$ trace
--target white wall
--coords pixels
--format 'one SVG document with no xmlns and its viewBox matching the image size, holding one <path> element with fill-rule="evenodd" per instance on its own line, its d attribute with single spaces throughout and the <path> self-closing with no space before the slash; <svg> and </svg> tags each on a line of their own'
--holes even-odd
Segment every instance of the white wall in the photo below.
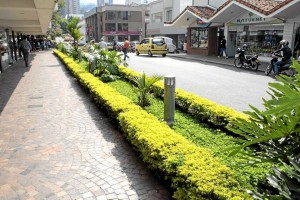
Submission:
<svg viewBox="0 0 300 200">
<path fill-rule="evenodd" d="M 194 0 L 194 5 L 197 6 L 205 6 L 210 5 L 217 8 L 219 7 L 227 1 L 228 0 Z"/>
<path fill-rule="evenodd" d="M 300 27 L 300 15 L 296 16 L 298 17 L 292 19 L 288 19 L 284 25 L 284 29 L 283 38 L 288 41 L 289 41 L 290 45 L 291 43 L 290 47 L 294 47 L 295 34 L 293 33 L 295 33 L 297 28 Z"/>
</svg>

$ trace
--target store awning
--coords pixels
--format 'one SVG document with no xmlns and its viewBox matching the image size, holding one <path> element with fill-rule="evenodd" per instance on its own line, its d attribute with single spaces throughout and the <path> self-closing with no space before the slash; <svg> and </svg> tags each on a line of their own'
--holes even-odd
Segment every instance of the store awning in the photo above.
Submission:
<svg viewBox="0 0 300 200">
<path fill-rule="evenodd" d="M 39 35 L 44 34 L 47 32 L 52 15 L 57 4 L 62 2 L 65 0 L 0 0 L 0 27 L 11 29 L 12 31 L 19 32 L 24 34 L 33 35 Z"/>
</svg>

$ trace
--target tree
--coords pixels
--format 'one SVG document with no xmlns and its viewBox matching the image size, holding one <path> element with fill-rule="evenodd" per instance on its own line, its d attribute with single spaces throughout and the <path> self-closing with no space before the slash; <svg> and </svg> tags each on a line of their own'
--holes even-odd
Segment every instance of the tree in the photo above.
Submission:
<svg viewBox="0 0 300 200">
<path fill-rule="evenodd" d="M 54 12 L 51 21 L 51 27 L 48 31 L 47 35 L 48 35 L 52 38 L 50 39 L 55 39 L 55 37 L 62 36 L 65 32 L 66 31 L 62 28 L 66 26 L 66 21 L 67 23 L 66 19 L 62 18 L 61 12 L 65 5 L 64 3 L 59 3 L 58 8 L 58 10 Z"/>
<path fill-rule="evenodd" d="M 276 196 L 280 199 L 289 199 L 293 200 L 300 196 L 300 167 L 299 163 L 300 159 L 300 74 L 300 65 L 294 59 L 293 66 L 298 73 L 293 77 L 289 77 L 281 75 L 276 78 L 282 83 L 269 83 L 271 100 L 264 100 L 265 110 L 261 111 L 251 106 L 253 111 L 245 112 L 250 116 L 250 120 L 239 120 L 229 129 L 243 137 L 237 140 L 242 144 L 231 151 L 231 155 L 237 155 L 241 158 L 248 164 L 254 164 L 258 162 L 270 162 L 274 164 L 273 175 L 269 175 L 267 179 L 270 185 L 278 190 L 279 195 L 275 195 L 271 191 L 266 190 L 261 194 L 257 192 L 250 191 L 254 198 L 259 199 L 274 198 Z M 256 148 L 252 153 L 247 155 L 243 155 L 241 150 L 249 147 Z M 281 170 L 278 166 L 281 166 Z"/>
</svg>

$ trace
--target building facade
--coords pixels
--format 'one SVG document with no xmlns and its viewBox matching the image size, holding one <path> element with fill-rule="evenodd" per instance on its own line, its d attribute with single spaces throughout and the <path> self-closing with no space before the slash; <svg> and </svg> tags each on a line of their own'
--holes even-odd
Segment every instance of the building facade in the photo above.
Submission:
<svg viewBox="0 0 300 200">
<path fill-rule="evenodd" d="M 147 12 L 148 18 L 146 28 L 147 26 L 146 36 L 166 36 L 172 38 L 175 44 L 179 48 L 181 48 L 187 36 L 187 31 L 186 26 L 181 27 L 169 26 L 164 26 L 164 22 L 170 22 L 176 18 L 187 6 L 192 4 L 194 2 L 191 0 L 159 0 L 151 3 L 147 5 Z"/>
<path fill-rule="evenodd" d="M 227 43 L 227 52 L 231 57 L 235 56 L 236 48 L 246 44 L 248 47 L 248 53 L 258 54 L 261 56 L 270 56 L 272 51 L 278 49 L 279 43 L 282 39 L 288 40 L 293 49 L 299 39 L 299 20 L 300 0 L 290 1 L 292 0 L 251 0 L 227 1 L 195 1 L 193 6 L 189 6 L 174 19 L 170 25 L 166 22 L 164 26 L 187 27 L 187 52 L 193 54 L 218 55 L 219 49 L 219 42 L 221 37 L 225 36 Z"/>
<path fill-rule="evenodd" d="M 97 0 L 97 5 L 98 7 L 108 5 L 112 5 L 113 4 L 113 0 Z"/>
<path fill-rule="evenodd" d="M 143 37 L 144 34 L 145 18 L 146 7 L 143 5 L 132 6 L 124 5 L 109 5 L 95 8 L 85 14 L 86 23 L 87 29 L 87 40 L 95 39 L 97 43 L 102 37 L 105 41 L 110 42 L 114 40 L 119 41 L 124 41 L 125 36 L 132 41 L 140 41 Z"/>
<path fill-rule="evenodd" d="M 65 13 L 64 13 L 65 15 L 76 14 L 80 14 L 80 4 L 79 0 L 65 0 Z"/>
</svg>

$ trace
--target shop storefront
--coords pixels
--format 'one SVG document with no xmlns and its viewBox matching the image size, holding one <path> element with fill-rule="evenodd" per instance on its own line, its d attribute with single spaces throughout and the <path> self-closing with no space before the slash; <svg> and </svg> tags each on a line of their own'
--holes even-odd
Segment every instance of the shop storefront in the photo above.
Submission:
<svg viewBox="0 0 300 200">
<path fill-rule="evenodd" d="M 190 27 L 188 28 L 187 47 L 187 52 L 191 54 L 212 55 L 217 55 L 217 48 L 218 34 L 217 36 L 218 31 L 218 27 L 212 27 L 210 23 L 204 23 L 200 20 L 198 19 L 196 23 L 196 27 Z"/>
<path fill-rule="evenodd" d="M 279 43 L 283 38 L 284 28 L 284 24 L 282 20 L 274 18 L 264 18 L 260 16 L 254 14 L 251 12 L 247 11 L 243 13 L 243 14 L 227 23 L 226 23 L 225 27 L 227 30 L 227 49 L 229 56 L 234 56 L 237 47 L 241 47 L 246 44 L 248 47 L 248 54 L 256 54 L 267 57 L 271 55 L 271 52 L 279 48 Z"/>
</svg>

